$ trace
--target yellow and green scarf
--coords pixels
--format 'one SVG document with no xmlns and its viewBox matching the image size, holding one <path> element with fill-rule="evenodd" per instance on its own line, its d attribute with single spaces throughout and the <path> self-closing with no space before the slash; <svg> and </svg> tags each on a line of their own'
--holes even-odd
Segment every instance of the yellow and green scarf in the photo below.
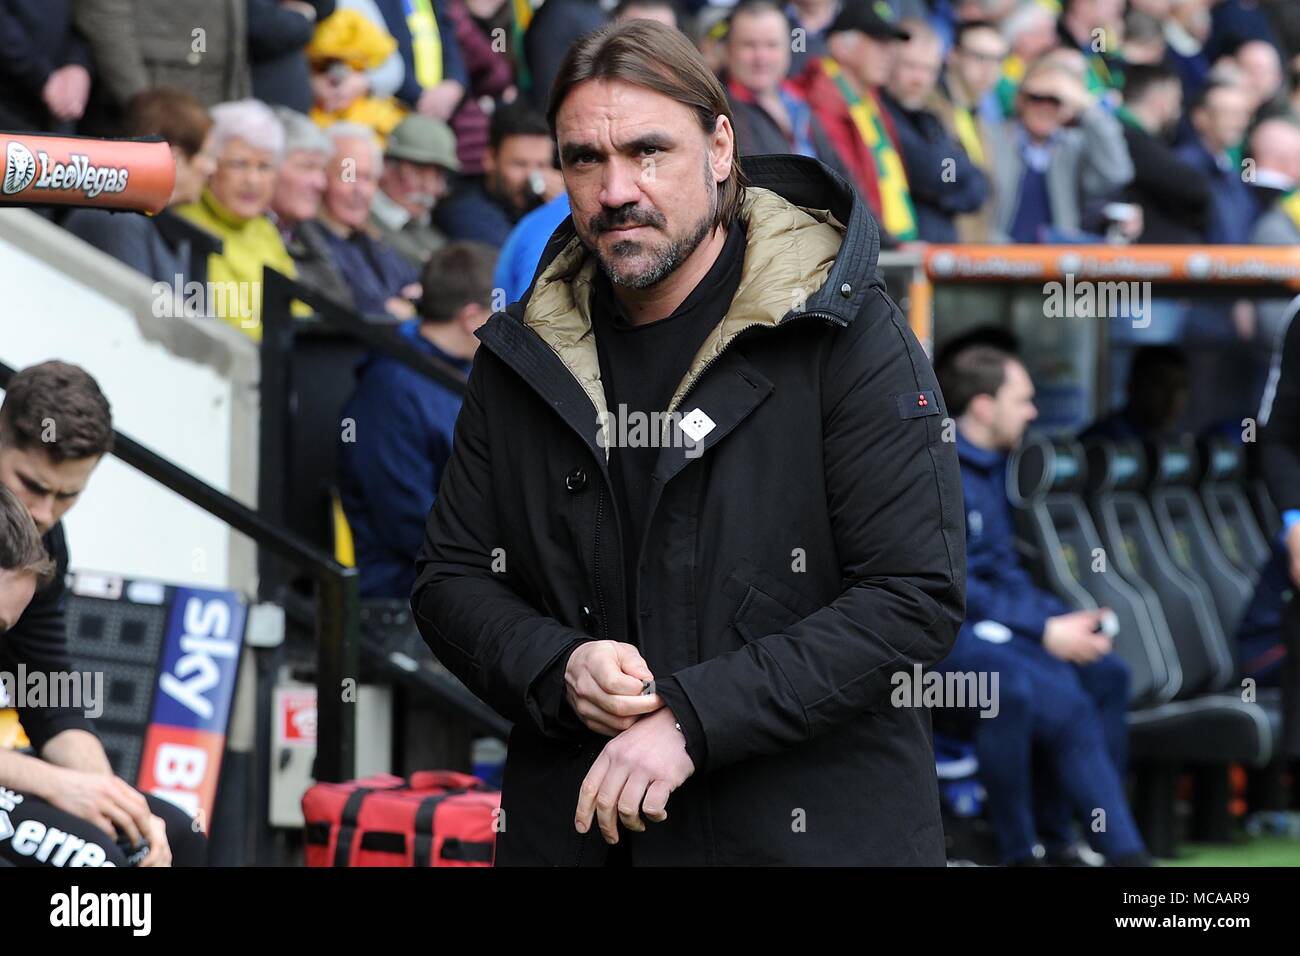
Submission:
<svg viewBox="0 0 1300 956">
<path fill-rule="evenodd" d="M 441 39 L 432 0 L 405 0 L 404 5 L 407 25 L 412 41 L 412 51 L 417 83 L 426 90 L 437 85 L 443 81 L 443 59 Z"/>
<path fill-rule="evenodd" d="M 836 84 L 847 105 L 860 135 L 872 154 L 876 171 L 881 204 L 881 219 L 886 230 L 898 240 L 913 240 L 919 237 L 916 215 L 911 198 L 905 168 L 898 152 L 890 138 L 878 105 L 873 96 L 860 96 L 853 90 L 838 63 L 830 56 L 821 60 L 824 71 Z"/>
</svg>

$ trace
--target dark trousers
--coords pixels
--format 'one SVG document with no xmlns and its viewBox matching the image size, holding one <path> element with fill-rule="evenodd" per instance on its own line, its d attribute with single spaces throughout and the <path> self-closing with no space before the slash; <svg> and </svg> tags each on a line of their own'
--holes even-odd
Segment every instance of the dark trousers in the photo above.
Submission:
<svg viewBox="0 0 1300 956">
<path fill-rule="evenodd" d="M 1111 860 L 1146 852 L 1123 790 L 1123 768 L 1126 762 L 1128 673 L 1125 665 L 1113 654 L 1081 668 L 1055 658 L 1037 643 L 1016 636 L 1000 644 L 977 638 L 970 627 L 963 627 L 955 646 L 937 670 L 998 673 L 998 714 L 993 717 L 974 717 L 974 739 L 979 765 L 979 777 L 988 795 L 988 815 L 1006 862 L 1030 858 L 1040 833 L 1049 847 L 1070 841 L 1075 820 L 1081 822 L 1091 844 Z M 1042 757 L 1037 775 L 1034 770 L 1034 754 Z"/>
<path fill-rule="evenodd" d="M 126 865 L 126 859 L 114 840 L 96 826 L 29 794 L 0 788 L 0 865 L 71 868 Z M 194 825 L 193 818 L 173 804 L 150 794 L 144 794 L 151 812 L 165 821 L 173 866 L 204 866 L 207 858 L 207 839 Z"/>
</svg>

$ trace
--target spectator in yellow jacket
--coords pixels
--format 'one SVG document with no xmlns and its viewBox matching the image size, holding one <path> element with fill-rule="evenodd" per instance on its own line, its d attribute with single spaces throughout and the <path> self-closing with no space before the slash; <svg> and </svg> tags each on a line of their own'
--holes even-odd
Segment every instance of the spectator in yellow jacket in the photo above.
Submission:
<svg viewBox="0 0 1300 956">
<path fill-rule="evenodd" d="M 271 109 L 258 100 L 242 100 L 213 106 L 213 151 L 217 158 L 216 170 L 198 201 L 178 207 L 179 214 L 223 240 L 223 252 L 210 256 L 204 313 L 221 318 L 260 342 L 264 267 L 269 267 L 291 278 L 297 278 L 295 266 L 274 223 L 267 217 L 284 148 L 284 130 Z"/>
</svg>

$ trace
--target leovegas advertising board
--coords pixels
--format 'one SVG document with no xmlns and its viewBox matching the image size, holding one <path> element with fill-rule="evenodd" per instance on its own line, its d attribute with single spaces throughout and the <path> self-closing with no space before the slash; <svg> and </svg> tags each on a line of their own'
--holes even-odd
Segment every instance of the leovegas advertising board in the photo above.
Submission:
<svg viewBox="0 0 1300 956">
<path fill-rule="evenodd" d="M 117 140 L 0 132 L 0 152 L 4 162 L 3 177 L 0 181 L 0 204 L 42 205 L 55 204 L 133 210 L 156 213 L 165 209 L 175 183 L 175 167 L 169 145 L 161 140 Z"/>
<path fill-rule="evenodd" d="M 1246 284 L 1275 283 L 1300 288 L 1300 247 L 1171 245 L 1114 246 L 933 245 L 926 249 L 924 263 L 927 276 L 933 282 L 983 282 L 998 281 L 1031 283 L 1065 279 L 1148 281 L 1154 283 L 1179 283 Z"/>
</svg>

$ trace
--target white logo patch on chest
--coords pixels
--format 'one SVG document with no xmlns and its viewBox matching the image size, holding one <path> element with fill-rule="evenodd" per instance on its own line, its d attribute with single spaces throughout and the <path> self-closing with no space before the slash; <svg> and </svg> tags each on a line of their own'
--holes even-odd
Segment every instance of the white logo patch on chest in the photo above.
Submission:
<svg viewBox="0 0 1300 956">
<path fill-rule="evenodd" d="M 681 430 L 693 441 L 699 442 L 716 427 L 714 421 L 698 407 L 685 414 L 680 423 Z"/>
</svg>

